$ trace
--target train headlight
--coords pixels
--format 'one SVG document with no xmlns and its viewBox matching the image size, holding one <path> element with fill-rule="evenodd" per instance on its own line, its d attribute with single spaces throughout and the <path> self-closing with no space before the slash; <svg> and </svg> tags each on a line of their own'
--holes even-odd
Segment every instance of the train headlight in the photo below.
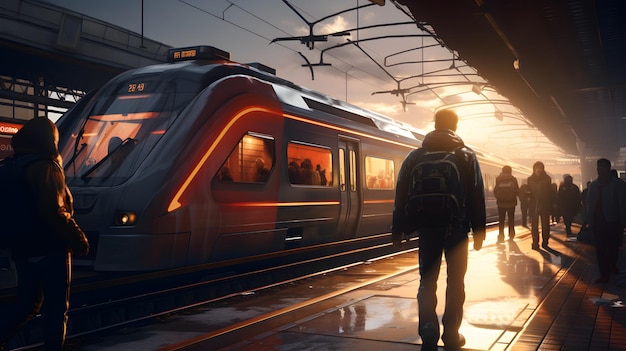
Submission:
<svg viewBox="0 0 626 351">
<path fill-rule="evenodd" d="M 135 224 L 136 220 L 136 215 L 134 212 L 130 211 L 117 211 L 117 212 L 114 219 L 115 225 L 122 226 L 130 226 Z"/>
</svg>

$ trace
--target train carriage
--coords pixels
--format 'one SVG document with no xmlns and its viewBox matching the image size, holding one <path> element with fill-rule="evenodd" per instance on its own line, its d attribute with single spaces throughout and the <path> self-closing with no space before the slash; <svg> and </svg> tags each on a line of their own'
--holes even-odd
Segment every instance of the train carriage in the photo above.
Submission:
<svg viewBox="0 0 626 351">
<path fill-rule="evenodd" d="M 86 232 L 92 244 L 91 256 L 75 262 L 101 271 L 138 271 L 167 269 L 245 257 L 376 235 L 388 235 L 398 170 L 407 153 L 420 145 L 421 132 L 383 116 L 305 89 L 252 66 L 231 62 L 227 53 L 210 46 L 170 50 L 171 63 L 139 68 L 119 75 L 96 92 L 87 96 L 57 122 L 61 133 L 60 146 L 68 183 L 74 195 L 77 221 Z M 485 164 L 502 167 L 497 162 L 483 157 Z"/>
</svg>

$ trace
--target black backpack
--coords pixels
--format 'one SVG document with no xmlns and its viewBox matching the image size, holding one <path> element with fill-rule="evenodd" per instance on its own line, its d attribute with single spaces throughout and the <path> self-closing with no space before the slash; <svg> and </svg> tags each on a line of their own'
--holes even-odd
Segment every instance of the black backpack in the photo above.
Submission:
<svg viewBox="0 0 626 351">
<path fill-rule="evenodd" d="M 464 158 L 457 153 L 463 152 L 459 149 L 452 151 L 429 151 L 422 149 L 422 153 L 417 158 L 410 175 L 409 197 L 406 208 L 408 219 L 416 229 L 427 227 L 441 227 L 460 222 L 462 218 L 465 199 L 465 193 L 460 164 Z"/>
<path fill-rule="evenodd" d="M 3 184 L 3 192 L 2 201 L 0 201 L 0 237 L 0 247 L 5 248 L 13 246 L 24 232 L 28 230 L 27 227 L 33 225 L 35 208 L 34 196 L 27 182 L 24 170 L 26 166 L 38 160 L 49 158 L 42 155 L 30 154 L 21 156 L 12 156 L 0 161 L 0 184 Z"/>
<path fill-rule="evenodd" d="M 496 197 L 499 203 L 516 203 L 517 197 L 515 193 L 515 184 L 513 178 L 507 178 L 509 179 L 502 180 L 497 184 L 496 191 L 497 196 Z"/>
</svg>

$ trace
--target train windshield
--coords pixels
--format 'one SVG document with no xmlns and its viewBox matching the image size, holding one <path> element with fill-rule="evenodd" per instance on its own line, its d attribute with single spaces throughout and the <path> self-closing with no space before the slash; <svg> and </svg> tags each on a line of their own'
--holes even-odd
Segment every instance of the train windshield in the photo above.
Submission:
<svg viewBox="0 0 626 351">
<path fill-rule="evenodd" d="M 177 77 L 168 80 L 155 76 L 144 76 L 105 87 L 96 97 L 90 107 L 85 108 L 81 116 L 68 116 L 72 124 L 66 132 L 70 136 L 61 149 L 67 181 L 71 185 L 89 184 L 91 186 L 111 186 L 123 183 L 136 171 L 155 145 L 167 132 L 177 118 L 179 113 L 192 100 L 199 90 L 199 83 Z"/>
</svg>

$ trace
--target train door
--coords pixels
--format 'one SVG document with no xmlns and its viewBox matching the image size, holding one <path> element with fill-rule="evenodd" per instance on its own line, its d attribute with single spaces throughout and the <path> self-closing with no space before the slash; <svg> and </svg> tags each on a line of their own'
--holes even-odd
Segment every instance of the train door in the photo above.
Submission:
<svg viewBox="0 0 626 351">
<path fill-rule="evenodd" d="M 359 164 L 359 144 L 358 140 L 345 138 L 340 138 L 339 143 L 339 153 L 338 157 L 339 165 L 339 185 L 341 196 L 341 206 L 338 224 L 339 235 L 348 238 L 353 238 L 357 236 L 358 227 L 361 210 L 361 188 L 359 185 L 360 176 L 358 170 L 360 169 Z"/>
</svg>

